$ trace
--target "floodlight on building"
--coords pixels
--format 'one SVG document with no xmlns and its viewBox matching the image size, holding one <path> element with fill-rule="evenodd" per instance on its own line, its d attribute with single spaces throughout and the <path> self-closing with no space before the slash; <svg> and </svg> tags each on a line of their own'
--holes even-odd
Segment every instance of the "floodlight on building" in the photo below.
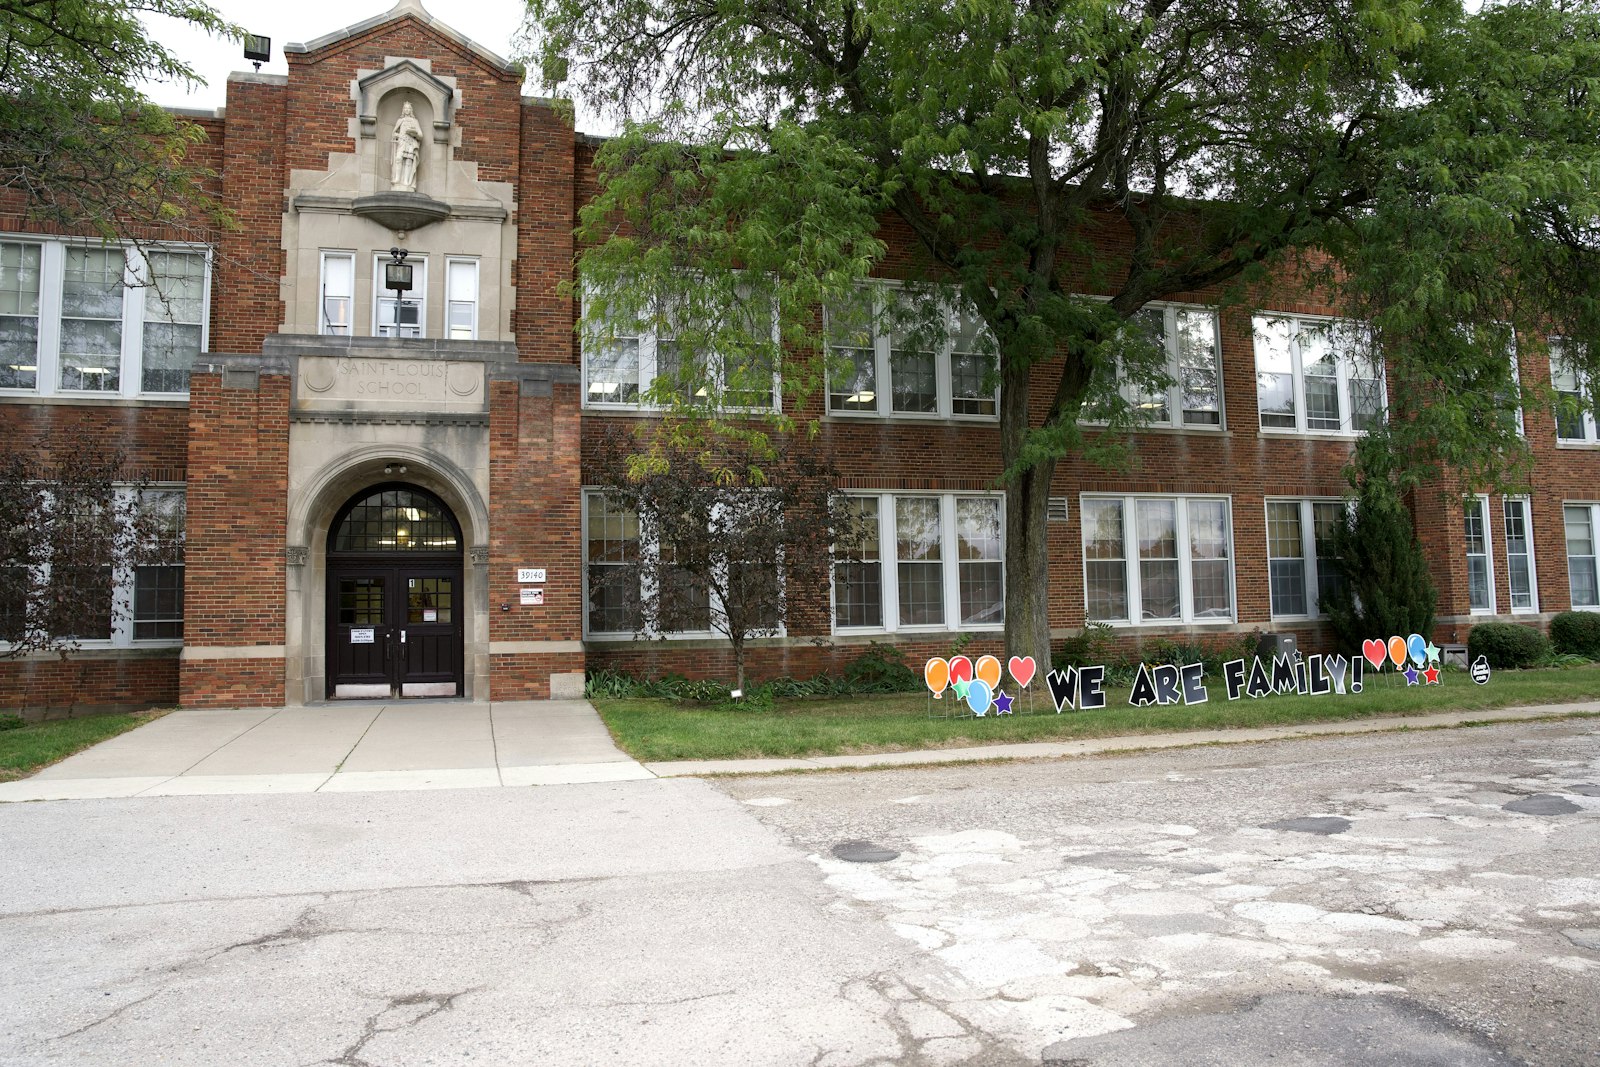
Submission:
<svg viewBox="0 0 1600 1067">
<path fill-rule="evenodd" d="M 270 62 L 271 37 L 253 34 L 245 34 L 243 38 L 243 53 L 245 59 L 252 62 L 256 71 L 259 72 L 263 62 Z"/>
</svg>

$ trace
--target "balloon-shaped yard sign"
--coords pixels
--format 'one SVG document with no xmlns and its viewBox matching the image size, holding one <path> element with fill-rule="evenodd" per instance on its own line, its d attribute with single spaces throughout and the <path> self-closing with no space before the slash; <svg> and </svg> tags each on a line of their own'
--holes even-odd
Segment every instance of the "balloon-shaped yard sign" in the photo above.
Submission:
<svg viewBox="0 0 1600 1067">
<path fill-rule="evenodd" d="M 991 655 L 984 655 L 977 660 L 974 669 L 975 678 L 985 682 L 992 693 L 999 686 L 1002 675 L 1002 667 L 999 659 Z"/>
<path fill-rule="evenodd" d="M 936 699 L 942 698 L 942 692 L 947 687 L 949 680 L 949 665 L 945 659 L 936 657 L 928 660 L 925 665 L 924 674 L 926 684 Z"/>
<path fill-rule="evenodd" d="M 977 716 L 982 717 L 986 715 L 992 703 L 992 689 L 985 681 L 978 679 L 972 681 L 968 687 L 966 699 L 969 706 Z"/>
</svg>

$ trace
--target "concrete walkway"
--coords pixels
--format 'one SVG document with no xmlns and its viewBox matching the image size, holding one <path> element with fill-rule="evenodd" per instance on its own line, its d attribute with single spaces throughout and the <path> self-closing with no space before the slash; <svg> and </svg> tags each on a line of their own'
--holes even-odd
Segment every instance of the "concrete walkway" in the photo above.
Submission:
<svg viewBox="0 0 1600 1067">
<path fill-rule="evenodd" d="M 655 776 L 616 748 L 594 708 L 584 700 L 493 703 L 449 702 L 357 702 L 279 709 L 181 709 L 62 761 L 25 780 L 0 784 L 0 801 L 240 793 L 324 792 L 546 785 L 650 778 Z"/>
<path fill-rule="evenodd" d="M 14 801 L 238 793 L 345 792 L 572 784 L 690 776 L 758 774 L 813 770 L 843 770 L 993 760 L 1048 759 L 1120 752 L 1404 730 L 1449 728 L 1471 724 L 1600 714 L 1600 701 L 1253 728 L 1128 735 L 1059 742 L 1012 743 L 973 747 L 832 756 L 639 763 L 617 749 L 597 712 L 586 700 L 485 703 L 458 702 L 354 702 L 298 708 L 231 710 L 182 709 L 67 759 L 19 782 L 0 783 L 0 802 Z"/>
</svg>

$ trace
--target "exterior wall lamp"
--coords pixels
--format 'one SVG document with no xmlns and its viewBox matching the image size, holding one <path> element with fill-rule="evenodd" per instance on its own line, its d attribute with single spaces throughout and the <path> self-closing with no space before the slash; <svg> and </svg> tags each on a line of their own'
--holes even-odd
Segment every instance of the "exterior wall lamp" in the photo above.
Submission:
<svg viewBox="0 0 1600 1067">
<path fill-rule="evenodd" d="M 256 71 L 260 72 L 262 62 L 270 62 L 271 37 L 246 33 L 243 37 L 243 53 L 245 59 L 252 62 Z"/>
<path fill-rule="evenodd" d="M 395 292 L 396 296 L 397 310 L 401 292 L 409 292 L 413 285 L 413 265 L 407 264 L 405 260 L 409 253 L 405 248 L 394 247 L 389 250 L 393 260 L 385 265 L 385 287 Z"/>
</svg>

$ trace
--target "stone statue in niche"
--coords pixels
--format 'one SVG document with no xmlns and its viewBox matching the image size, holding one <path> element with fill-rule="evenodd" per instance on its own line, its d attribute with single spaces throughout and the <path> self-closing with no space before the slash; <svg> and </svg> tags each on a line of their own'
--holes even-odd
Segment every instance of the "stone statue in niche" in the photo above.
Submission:
<svg viewBox="0 0 1600 1067">
<path fill-rule="evenodd" d="M 406 102 L 393 129 L 393 148 L 391 174 L 391 186 L 394 191 L 412 192 L 416 190 L 417 173 L 423 139 L 423 134 L 410 102 Z"/>
</svg>

